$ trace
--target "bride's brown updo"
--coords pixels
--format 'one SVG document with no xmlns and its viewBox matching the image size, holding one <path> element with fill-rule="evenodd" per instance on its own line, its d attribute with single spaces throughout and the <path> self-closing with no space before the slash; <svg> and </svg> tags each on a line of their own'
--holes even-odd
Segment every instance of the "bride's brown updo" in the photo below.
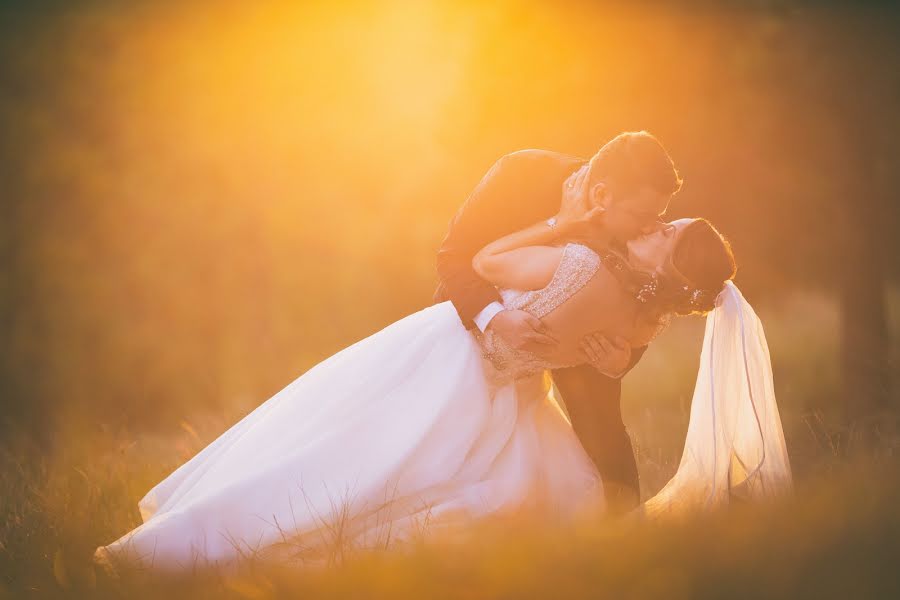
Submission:
<svg viewBox="0 0 900 600">
<path fill-rule="evenodd" d="M 710 222 L 703 218 L 699 218 L 686 226 L 679 238 L 674 249 L 671 264 L 678 273 L 672 273 L 663 286 L 658 297 L 661 304 L 660 308 L 680 315 L 705 314 L 714 308 L 716 298 L 723 288 L 726 282 L 734 278 L 736 271 L 736 264 L 730 244 Z"/>
</svg>

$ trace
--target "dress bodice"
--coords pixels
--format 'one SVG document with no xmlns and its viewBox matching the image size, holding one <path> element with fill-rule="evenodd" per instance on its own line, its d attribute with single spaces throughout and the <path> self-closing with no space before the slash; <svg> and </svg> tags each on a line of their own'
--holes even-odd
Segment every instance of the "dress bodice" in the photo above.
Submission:
<svg viewBox="0 0 900 600">
<path fill-rule="evenodd" d="M 601 259 L 595 251 L 585 245 L 577 243 L 568 243 L 564 248 L 560 262 L 550 282 L 542 289 L 526 291 L 507 289 L 499 290 L 505 308 L 525 311 L 540 319 L 550 313 L 582 288 L 594 276 L 601 264 Z M 543 370 L 574 366 L 578 363 L 568 364 L 559 364 L 551 362 L 528 351 L 514 348 L 489 328 L 484 334 L 474 328 L 473 332 L 481 345 L 483 355 L 490 364 L 494 381 L 503 381 L 522 378 Z"/>
</svg>

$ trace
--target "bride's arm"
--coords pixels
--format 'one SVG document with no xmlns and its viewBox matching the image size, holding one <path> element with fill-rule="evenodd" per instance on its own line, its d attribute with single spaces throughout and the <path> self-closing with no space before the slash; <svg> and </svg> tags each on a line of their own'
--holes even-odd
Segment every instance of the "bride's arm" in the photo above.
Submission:
<svg viewBox="0 0 900 600">
<path fill-rule="evenodd" d="M 562 248 L 549 245 L 560 237 L 559 226 L 552 228 L 544 221 L 535 224 L 490 243 L 474 255 L 472 262 L 473 268 L 480 277 L 498 287 L 522 290 L 540 289 L 549 283 L 562 257 Z"/>
<path fill-rule="evenodd" d="M 583 193 L 565 192 L 559 212 L 555 218 L 556 223 L 553 228 L 545 220 L 489 243 L 472 258 L 472 267 L 479 276 L 498 287 L 521 290 L 541 289 L 550 282 L 561 260 L 563 248 L 550 245 L 559 240 L 582 233 L 586 225 L 591 225 L 603 211 L 601 207 L 589 206 Z"/>
<path fill-rule="evenodd" d="M 498 287 L 520 290 L 534 290 L 543 288 L 550 282 L 562 257 L 563 247 L 550 245 L 566 238 L 574 238 L 584 233 L 586 225 L 590 225 L 602 209 L 595 209 L 579 212 L 578 208 L 569 208 L 557 214 L 555 227 L 550 227 L 547 221 L 542 221 L 489 243 L 473 256 L 472 267 L 480 277 Z"/>
</svg>

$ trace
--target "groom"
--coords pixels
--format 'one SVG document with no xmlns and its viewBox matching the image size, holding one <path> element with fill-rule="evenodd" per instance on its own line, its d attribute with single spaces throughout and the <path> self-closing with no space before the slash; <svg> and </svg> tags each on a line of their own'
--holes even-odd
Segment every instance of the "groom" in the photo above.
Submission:
<svg viewBox="0 0 900 600">
<path fill-rule="evenodd" d="M 625 242 L 655 229 L 671 198 L 681 188 L 681 180 L 668 153 L 655 137 L 645 131 L 621 133 L 602 147 L 590 160 L 550 151 L 533 149 L 516 151 L 500 158 L 480 181 L 455 216 L 437 254 L 437 269 L 440 281 L 434 296 L 434 302 L 451 300 L 466 328 L 491 329 L 513 346 L 538 353 L 555 343 L 538 320 L 521 310 L 504 310 L 495 287 L 479 277 L 472 268 L 472 257 L 487 243 L 542 220 L 552 228 L 564 197 L 572 203 L 572 190 L 564 190 L 564 182 L 576 171 L 590 162 L 590 176 L 582 200 L 590 207 L 603 207 L 597 220 L 584 224 L 589 244 L 598 248 L 612 246 L 623 250 Z M 553 371 L 552 377 L 570 416 L 573 428 L 601 475 L 611 512 L 623 512 L 639 504 L 639 481 L 631 441 L 625 429 L 620 410 L 621 377 L 634 366 L 647 347 L 631 349 L 624 340 L 610 340 L 598 333 L 587 337 L 581 344 L 588 364 Z"/>
</svg>

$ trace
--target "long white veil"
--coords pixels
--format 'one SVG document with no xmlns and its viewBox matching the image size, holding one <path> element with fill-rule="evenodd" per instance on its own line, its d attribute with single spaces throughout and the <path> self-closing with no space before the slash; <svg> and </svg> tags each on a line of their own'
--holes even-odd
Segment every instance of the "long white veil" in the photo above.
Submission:
<svg viewBox="0 0 900 600">
<path fill-rule="evenodd" d="M 708 314 L 698 374 L 694 391 L 684 451 L 677 472 L 661 491 L 644 503 L 644 514 L 648 516 L 706 508 L 729 502 L 734 498 L 755 499 L 777 497 L 792 491 L 792 475 L 774 391 L 771 362 L 765 335 L 759 318 L 736 286 L 730 280 L 717 298 L 715 309 Z"/>
</svg>

